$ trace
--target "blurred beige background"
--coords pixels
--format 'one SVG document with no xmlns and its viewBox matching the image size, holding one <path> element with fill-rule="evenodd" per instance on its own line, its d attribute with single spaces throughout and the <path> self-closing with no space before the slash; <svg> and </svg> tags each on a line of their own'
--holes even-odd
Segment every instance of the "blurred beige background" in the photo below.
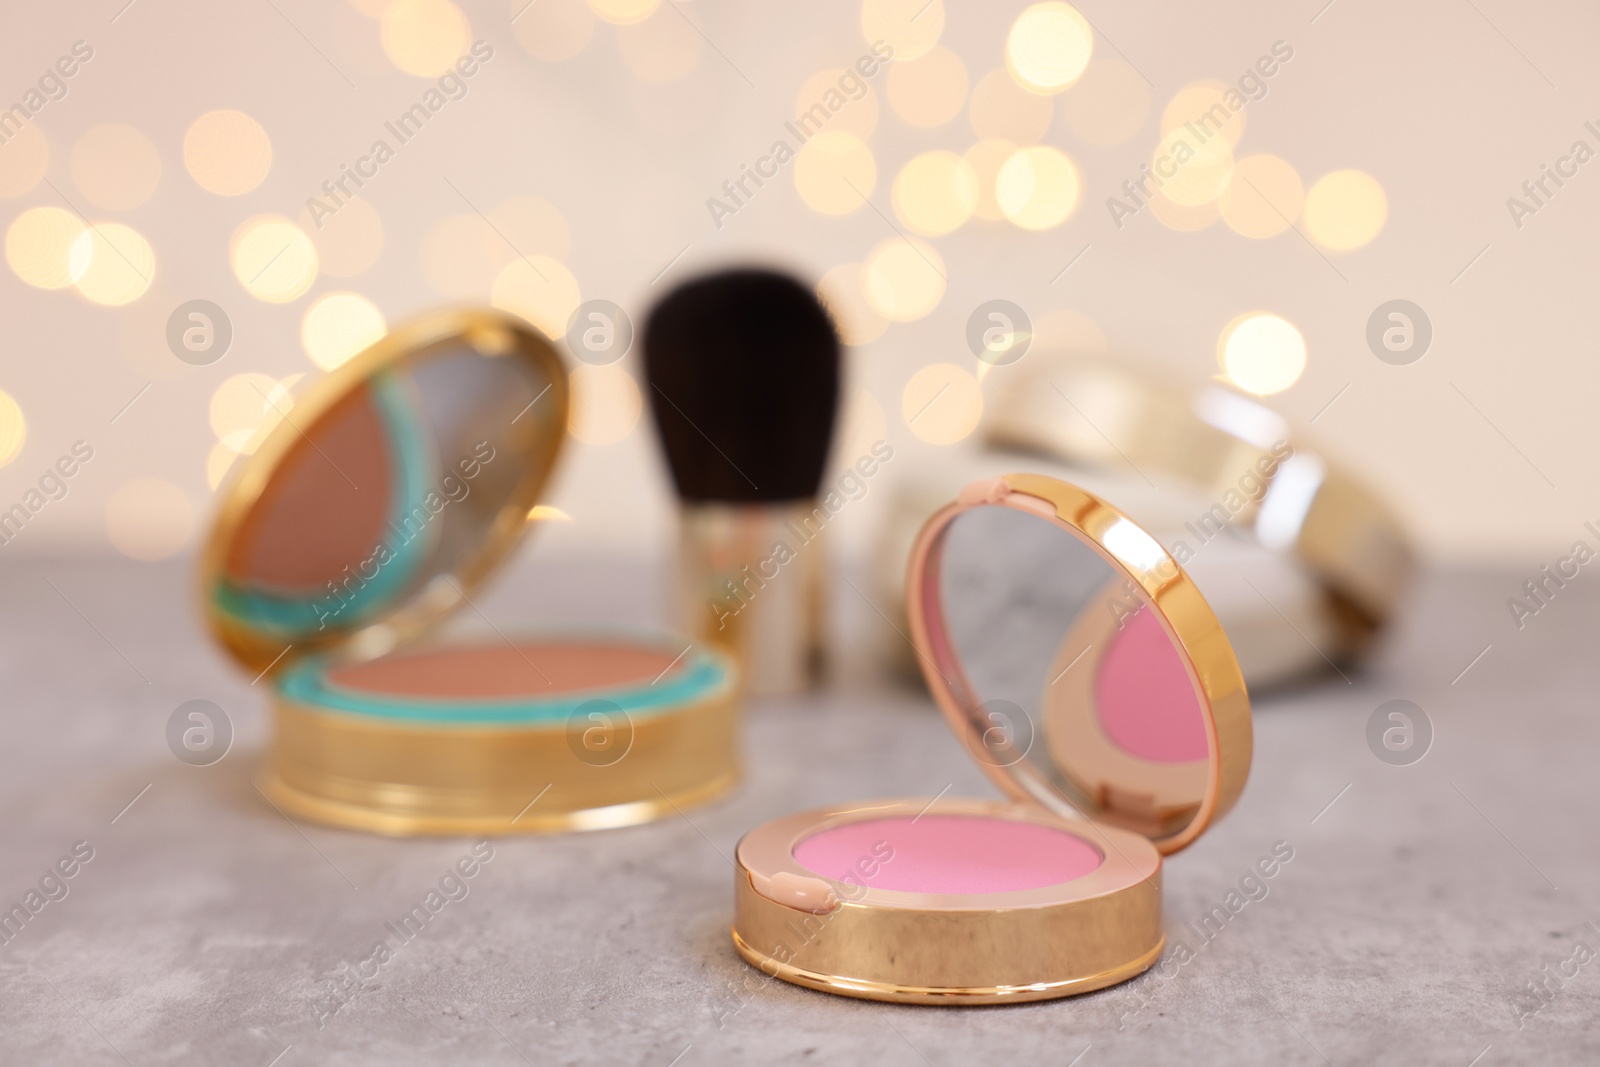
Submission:
<svg viewBox="0 0 1600 1067">
<path fill-rule="evenodd" d="M 1223 373 L 1218 342 L 1241 315 L 1271 313 L 1239 337 L 1232 371 L 1327 448 L 1387 491 L 1434 560 L 1548 563 L 1600 518 L 1592 471 L 1593 403 L 1600 377 L 1589 328 L 1600 165 L 1572 157 L 1577 140 L 1600 151 L 1598 76 L 1587 54 L 1600 12 L 1574 2 L 1526 8 L 1495 0 L 1386 5 L 1354 0 L 1216 5 L 1086 3 L 1024 15 L 1024 3 L 745 2 L 264 0 L 240 5 L 101 0 L 86 4 L 16 6 L 0 46 L 0 101 L 37 113 L 0 125 L 0 220 L 8 229 L 0 377 L 0 511 L 25 501 L 48 469 L 82 440 L 94 453 L 0 553 L 110 551 L 151 559 L 194 551 L 236 450 L 251 448 L 268 417 L 257 388 L 295 394 L 377 328 L 443 303 L 497 301 L 556 331 L 578 299 L 612 299 L 639 319 L 660 291 L 710 264 L 758 258 L 822 280 L 852 339 L 846 462 L 882 436 L 895 446 L 894 478 L 931 470 L 962 447 L 999 369 L 980 386 L 965 327 L 982 301 L 1009 299 L 1033 319 L 1040 344 L 1098 345 L 1193 378 Z M 647 554 L 672 528 L 669 488 L 639 396 L 637 350 L 610 369 L 582 369 L 571 446 L 550 501 L 573 521 L 552 524 L 540 552 Z M 1266 66 L 1241 114 L 1170 189 L 1169 199 L 1115 222 L 1106 200 L 1164 150 L 1162 116 L 1214 103 L 1195 83 L 1229 83 Z M 815 103 L 881 38 L 897 50 L 802 152 L 717 225 L 706 201 L 768 153 L 798 111 Z M 1415 302 L 1432 321 L 1432 347 L 1409 366 L 1380 361 L 1366 342 L 1368 316 L 1394 298 Z M 230 350 L 211 365 L 189 365 L 168 349 L 168 316 L 195 298 L 220 305 L 233 325 Z M 472 76 L 447 80 L 425 125 L 404 144 L 385 126 L 419 103 L 478 41 Z M 374 176 L 318 230 L 306 204 L 347 165 Z M 887 493 L 873 492 L 839 529 L 848 551 L 872 537 Z M 396 150 L 382 165 L 360 163 L 380 138 Z M 1547 166 L 1569 176 L 1533 191 Z M 1513 218 L 1509 196 L 1539 209 Z"/>
</svg>

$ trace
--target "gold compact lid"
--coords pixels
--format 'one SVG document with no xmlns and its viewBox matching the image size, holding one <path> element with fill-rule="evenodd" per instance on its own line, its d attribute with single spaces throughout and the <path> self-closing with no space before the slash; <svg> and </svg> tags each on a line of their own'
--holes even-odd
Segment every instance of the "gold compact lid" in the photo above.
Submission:
<svg viewBox="0 0 1600 1067">
<path fill-rule="evenodd" d="M 1252 745 L 1249 701 L 1238 662 L 1215 614 L 1180 566 L 1153 537 L 1109 504 L 1069 483 L 1040 475 L 1018 474 L 975 482 L 926 522 L 911 553 L 907 583 L 908 618 L 924 675 L 943 712 L 972 755 L 1007 794 L 1067 818 L 1089 818 L 1143 834 L 1164 854 L 1188 845 L 1236 802 L 1248 775 Z"/>
<path fill-rule="evenodd" d="M 465 603 L 520 540 L 564 442 L 568 403 L 567 379 L 559 357 L 547 341 L 520 320 L 492 310 L 449 310 L 405 323 L 319 381 L 298 402 L 262 397 L 275 424 L 227 488 L 201 563 L 201 592 L 206 620 L 226 649 L 252 671 L 263 671 L 310 652 L 337 647 L 355 656 L 375 656 L 432 628 Z"/>
</svg>

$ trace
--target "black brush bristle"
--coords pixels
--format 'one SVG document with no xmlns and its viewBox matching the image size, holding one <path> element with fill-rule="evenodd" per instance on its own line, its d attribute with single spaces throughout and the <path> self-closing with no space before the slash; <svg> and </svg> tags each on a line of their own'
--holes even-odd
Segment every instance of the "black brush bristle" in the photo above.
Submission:
<svg viewBox="0 0 1600 1067">
<path fill-rule="evenodd" d="M 687 282 L 664 297 L 649 314 L 643 337 L 645 370 L 655 421 L 680 497 L 690 501 L 768 502 L 801 500 L 816 495 L 828 456 L 839 401 L 840 344 L 830 318 L 811 290 L 787 275 L 764 269 L 739 269 L 712 274 Z"/>
</svg>

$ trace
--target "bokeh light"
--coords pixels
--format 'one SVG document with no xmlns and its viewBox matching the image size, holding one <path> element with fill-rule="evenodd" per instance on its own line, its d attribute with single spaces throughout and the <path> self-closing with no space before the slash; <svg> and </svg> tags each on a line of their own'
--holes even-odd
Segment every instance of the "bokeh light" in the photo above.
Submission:
<svg viewBox="0 0 1600 1067">
<path fill-rule="evenodd" d="M 501 270 L 493 282 L 491 300 L 495 307 L 521 315 L 553 340 L 564 336 L 571 316 L 581 301 L 580 289 L 576 279 L 566 267 L 556 260 L 545 256 L 529 256 L 515 258 Z"/>
<path fill-rule="evenodd" d="M 1061 110 L 1073 132 L 1090 144 L 1106 146 L 1123 143 L 1138 133 L 1149 115 L 1151 104 L 1151 88 L 1140 73 L 1119 57 L 1104 55 L 1094 58 L 1076 83 L 1060 97 Z"/>
<path fill-rule="evenodd" d="M 941 36 L 945 20 L 944 0 L 864 0 L 861 13 L 861 26 L 865 40 L 870 44 L 882 41 L 893 48 L 893 58 L 896 63 L 917 58 L 934 47 Z"/>
<path fill-rule="evenodd" d="M 552 62 L 564 61 L 581 53 L 591 40 L 597 19 L 585 0 L 538 0 L 530 5 L 529 0 L 512 0 L 512 31 L 523 48 L 536 58 Z"/>
<path fill-rule="evenodd" d="M 359 275 L 376 263 L 384 245 L 384 227 L 378 212 L 366 199 L 360 197 L 345 201 L 334 214 L 321 214 L 316 222 L 312 221 L 309 211 L 303 209 L 298 220 L 300 226 L 312 239 L 317 251 L 321 273 L 338 278 L 349 278 Z"/>
<path fill-rule="evenodd" d="M 831 268 L 817 284 L 817 296 L 828 312 L 843 343 L 854 346 L 866 344 L 882 335 L 888 325 L 888 320 L 874 309 L 867 299 L 864 267 L 857 263 L 848 263 Z"/>
<path fill-rule="evenodd" d="M 624 62 L 634 76 L 644 82 L 652 84 L 664 84 L 677 81 L 689 75 L 700 62 L 704 41 L 693 25 L 674 11 L 661 10 L 646 20 L 620 28 L 617 32 L 618 46 Z"/>
<path fill-rule="evenodd" d="M 638 424 L 642 411 L 642 401 L 639 389 L 632 376 L 619 365 L 600 366 L 584 365 L 573 368 L 569 376 L 571 403 L 567 430 L 575 438 L 587 444 L 601 446 L 612 444 L 626 437 Z"/>
<path fill-rule="evenodd" d="M 1288 230 L 1299 215 L 1305 200 L 1305 192 L 1299 175 L 1287 161 L 1269 154 L 1259 154 L 1237 160 L 1231 180 L 1218 202 L 1222 217 L 1235 232 L 1250 238 L 1268 238 Z"/>
<path fill-rule="evenodd" d="M 1159 189 L 1152 193 L 1147 202 L 1153 214 L 1162 225 L 1177 232 L 1197 232 L 1207 228 L 1220 219 L 1219 201 L 1210 200 L 1198 205 L 1179 204 L 1170 199 Z"/>
<path fill-rule="evenodd" d="M 447 72 L 467 50 L 471 41 L 471 30 L 467 17 L 457 5 L 449 0 L 395 0 L 382 11 L 380 37 L 383 48 L 392 63 L 401 70 L 420 77 L 435 78 Z"/>
<path fill-rule="evenodd" d="M 897 60 L 889 67 L 886 90 L 891 107 L 899 118 L 913 126 L 929 128 L 944 124 L 959 115 L 967 98 L 968 78 L 964 64 L 954 52 L 940 46 L 936 46 L 917 58 L 910 60 Z"/>
<path fill-rule="evenodd" d="M 660 5 L 661 0 L 589 0 L 589 7 L 601 18 L 616 25 L 626 25 L 640 22 L 652 15 Z"/>
<path fill-rule="evenodd" d="M 1072 215 L 1080 200 L 1081 184 L 1077 168 L 1069 157 L 1053 147 L 1037 145 L 1017 150 L 1002 166 L 996 176 L 995 196 L 1002 213 L 1017 226 L 1030 230 L 1044 230 L 1059 225 Z"/>
<path fill-rule="evenodd" d="M 217 442 L 209 451 L 206 462 L 206 476 L 208 487 L 215 491 L 222 482 L 240 453 L 225 442 Z"/>
<path fill-rule="evenodd" d="M 983 412 L 982 392 L 977 378 L 962 367 L 949 363 L 937 363 L 918 370 L 902 389 L 901 414 L 909 429 L 921 440 L 938 445 L 952 444 L 965 438 L 977 427 Z"/>
<path fill-rule="evenodd" d="M 333 292 L 321 296 L 308 307 L 302 319 L 301 338 L 303 348 L 313 363 L 322 370 L 332 370 L 384 336 L 387 328 L 382 312 L 367 298 L 352 292 Z"/>
<path fill-rule="evenodd" d="M 268 215 L 248 219 L 237 228 L 230 243 L 230 261 L 235 275 L 250 295 L 269 303 L 283 303 L 293 300 L 307 291 L 317 276 L 319 261 L 316 248 L 306 232 L 284 217 Z"/>
<path fill-rule="evenodd" d="M 976 207 L 979 193 L 977 177 L 970 164 L 954 153 L 940 150 L 920 154 L 906 164 L 896 178 L 892 193 L 893 206 L 896 214 L 907 227 L 920 234 L 934 236 L 946 234 L 958 228 L 970 219 Z"/>
<path fill-rule="evenodd" d="M 1021 87 L 1006 69 L 996 69 L 985 75 L 973 89 L 969 104 L 969 117 L 972 128 L 980 138 L 988 140 L 1005 140 L 1021 146 L 1036 143 L 1048 132 L 1054 113 L 1053 97 L 1035 93 Z"/>
<path fill-rule="evenodd" d="M 155 261 L 153 250 L 143 235 L 123 223 L 102 222 L 87 229 L 76 238 L 71 255 L 71 273 L 78 291 L 93 303 L 109 306 L 121 306 L 136 300 L 148 290 L 154 279 Z"/>
<path fill-rule="evenodd" d="M 26 440 L 26 420 L 20 406 L 13 397 L 0 390 L 0 467 L 7 465 L 19 454 Z"/>
<path fill-rule="evenodd" d="M 1205 204 L 1216 199 L 1226 187 L 1231 177 L 1234 161 L 1230 145 L 1224 137 L 1212 136 L 1202 142 L 1190 131 L 1180 128 L 1164 136 L 1153 154 L 1151 166 L 1162 192 L 1174 203 L 1193 207 Z"/>
<path fill-rule="evenodd" d="M 0 197 L 15 198 L 31 190 L 45 174 L 49 164 L 49 149 L 47 140 L 34 123 L 29 122 L 21 125 L 0 148 Z"/>
<path fill-rule="evenodd" d="M 1057 93 L 1072 85 L 1083 73 L 1093 53 L 1093 31 L 1087 20 L 1071 5 L 1059 1 L 1034 4 L 1022 12 L 1011 27 L 1006 44 L 1007 65 L 1013 77 L 1024 87 L 1039 93 Z"/>
<path fill-rule="evenodd" d="M 239 196 L 259 186 L 269 172 L 272 161 L 272 150 L 269 136 L 255 119 L 241 111 L 224 109 L 211 111 L 201 115 L 188 128 L 183 141 L 183 158 L 185 167 L 193 179 L 205 190 L 222 196 Z"/>
<path fill-rule="evenodd" d="M 1306 228 L 1314 241 L 1330 250 L 1345 251 L 1360 248 L 1375 239 L 1385 225 L 1388 212 L 1386 195 L 1380 183 L 1370 175 L 1358 170 L 1351 169 L 1333 172 L 1318 180 L 1305 195 L 1304 214 Z"/>
<path fill-rule="evenodd" d="M 1274 395 L 1291 387 L 1303 374 L 1307 360 L 1306 342 L 1296 326 L 1279 316 L 1264 312 L 1252 312 L 1235 318 L 1223 331 L 1218 340 L 1219 361 L 1227 378 L 1242 389 L 1260 396 Z"/>
<path fill-rule="evenodd" d="M 943 260 L 932 246 L 918 239 L 894 237 L 884 240 L 869 253 L 864 265 L 866 299 L 876 312 L 891 321 L 908 322 L 924 317 L 936 307 L 944 294 L 947 284 Z"/>
<path fill-rule="evenodd" d="M 996 185 L 1000 169 L 1017 151 L 1018 146 L 1009 140 L 991 139 L 978 142 L 969 148 L 963 157 L 972 169 L 978 184 L 979 195 L 974 207 L 974 213 L 978 218 L 990 221 L 1003 220 L 1005 216 L 996 198 Z"/>
<path fill-rule="evenodd" d="M 1237 97 L 1237 90 L 1220 81 L 1204 80 L 1188 84 L 1174 95 L 1163 110 L 1159 132 L 1164 136 L 1191 127 L 1192 141 L 1219 133 L 1227 140 L 1230 147 L 1237 145 L 1244 132 L 1245 118 L 1243 109 L 1236 111 L 1225 102 L 1225 96 L 1231 91 Z"/>
<path fill-rule="evenodd" d="M 141 132 L 130 126 L 119 124 L 106 124 L 90 128 L 76 142 L 71 153 L 70 168 L 73 183 L 90 203 L 108 210 L 125 211 L 143 204 L 156 190 L 161 174 L 161 160 L 154 144 Z"/>
<path fill-rule="evenodd" d="M 212 394 L 208 407 L 208 424 L 220 442 L 237 452 L 252 453 L 271 430 L 293 406 L 293 399 L 289 391 L 298 375 L 280 381 L 262 373 L 242 373 L 230 377 L 222 382 Z"/>
<path fill-rule="evenodd" d="M 851 134 L 833 130 L 826 130 L 814 136 L 802 146 L 793 163 L 795 187 L 807 206 L 820 213 L 830 215 L 844 215 L 859 209 L 874 190 L 877 174 L 876 161 L 867 145 Z"/>
<path fill-rule="evenodd" d="M 45 289 L 61 289 L 73 283 L 72 255 L 77 239 L 87 229 L 75 215 L 63 209 L 51 206 L 31 208 L 21 213 L 8 228 L 6 238 L 6 260 L 20 279 L 30 285 Z"/>
<path fill-rule="evenodd" d="M 168 558 L 182 550 L 189 540 L 195 524 L 195 509 L 184 492 L 172 483 L 157 478 L 137 478 L 125 482 L 112 492 L 106 504 L 105 517 L 106 531 L 113 545 L 126 556 L 140 561 L 153 561 Z"/>
<path fill-rule="evenodd" d="M 826 129 L 852 134 L 863 141 L 871 135 L 878 121 L 879 109 L 877 94 L 857 72 L 831 67 L 816 73 L 803 84 L 796 98 L 795 115 L 796 125 L 803 130 L 815 129 L 818 116 L 812 109 L 819 106 L 833 114 L 826 121 Z M 848 77 L 850 85 L 861 87 L 853 90 L 859 97 L 840 88 L 840 79 Z M 809 112 L 812 117 L 803 124 Z"/>
</svg>

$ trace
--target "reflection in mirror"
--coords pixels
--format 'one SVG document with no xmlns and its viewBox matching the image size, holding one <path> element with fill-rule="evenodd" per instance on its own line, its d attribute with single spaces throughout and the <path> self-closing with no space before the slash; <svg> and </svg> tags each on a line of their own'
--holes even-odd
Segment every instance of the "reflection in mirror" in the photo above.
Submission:
<svg viewBox="0 0 1600 1067">
<path fill-rule="evenodd" d="M 999 504 L 965 510 L 950 522 L 936 551 L 936 578 L 928 602 L 939 670 L 968 718 L 967 746 L 976 758 L 1007 773 L 1044 804 L 1060 811 L 1063 805 L 1153 837 L 1173 834 L 1193 817 L 1207 788 L 1209 742 L 1202 708 L 1184 654 L 1168 634 L 1144 592 L 1086 541 L 1039 515 Z"/>
<path fill-rule="evenodd" d="M 487 531 L 513 499 L 527 468 L 526 454 L 541 419 L 552 418 L 553 406 L 536 404 L 552 383 L 528 360 L 487 356 L 458 341 L 419 351 L 386 366 L 308 423 L 294 410 L 283 420 L 297 436 L 234 537 L 213 595 L 217 606 L 238 624 L 290 641 L 363 628 L 430 591 L 429 585 L 459 571 L 483 548 Z"/>
</svg>

